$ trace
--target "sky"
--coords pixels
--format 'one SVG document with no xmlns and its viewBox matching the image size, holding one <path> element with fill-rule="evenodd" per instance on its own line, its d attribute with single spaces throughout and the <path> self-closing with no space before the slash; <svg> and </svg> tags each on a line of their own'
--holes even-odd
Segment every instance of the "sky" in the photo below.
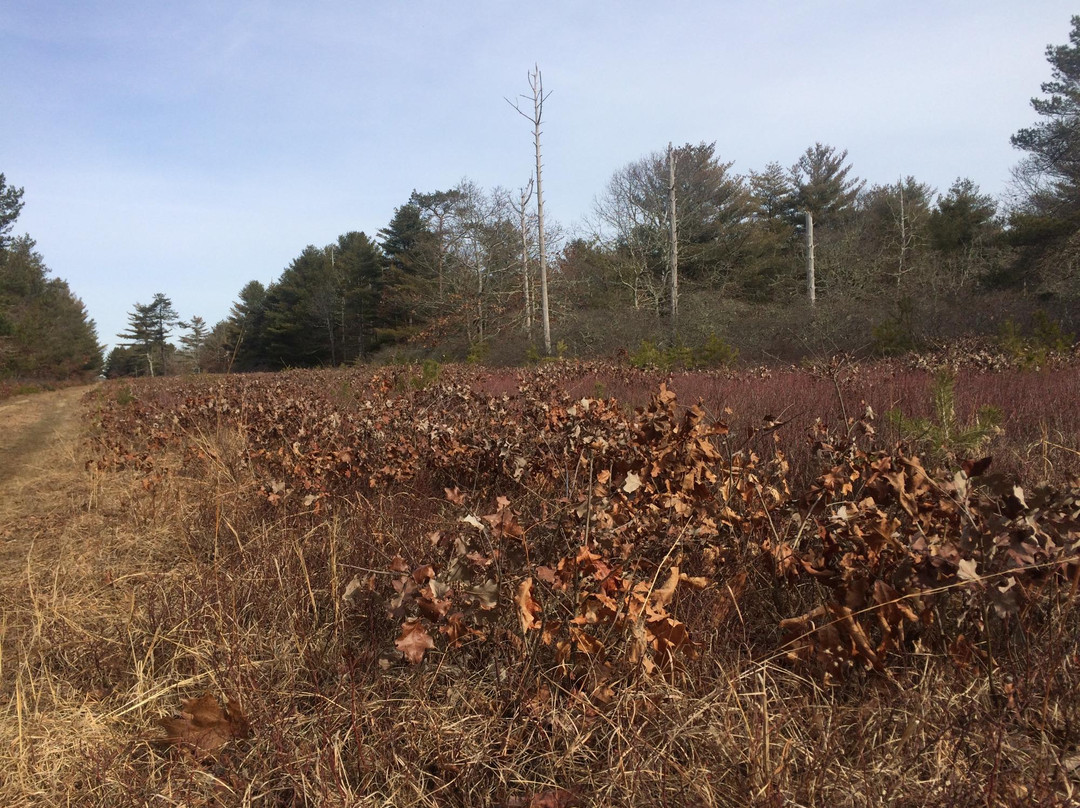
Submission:
<svg viewBox="0 0 1080 808">
<path fill-rule="evenodd" d="M 668 144 L 715 142 L 718 155 L 743 174 L 774 161 L 789 167 L 816 141 L 847 150 L 853 174 L 875 185 L 910 175 L 944 193 L 957 177 L 971 177 L 985 193 L 1002 196 L 1021 154 L 1010 146 L 1010 135 L 1036 120 L 1029 101 L 1051 75 L 1044 48 L 1067 42 L 1075 7 L 1058 0 L 713 0 L 546 0 L 534 3 L 488 0 L 303 0 L 158 0 L 5 0 L 0 6 L 0 173 L 26 193 L 16 233 L 29 233 L 55 276 L 66 279 L 86 305 L 104 344 L 115 344 L 134 306 L 163 291 L 183 318 L 223 319 L 247 281 L 273 282 L 306 245 L 324 246 L 350 230 L 375 235 L 412 193 L 450 188 L 466 177 L 486 188 L 524 186 L 535 168 L 531 125 L 506 103 L 529 91 L 527 72 L 538 64 L 548 93 L 543 130 L 545 214 L 570 234 L 580 231 L 613 172 Z"/>
</svg>

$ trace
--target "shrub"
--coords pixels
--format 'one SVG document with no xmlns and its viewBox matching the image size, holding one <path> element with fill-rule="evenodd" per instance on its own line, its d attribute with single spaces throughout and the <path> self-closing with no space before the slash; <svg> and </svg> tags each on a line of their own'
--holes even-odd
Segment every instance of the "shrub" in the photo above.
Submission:
<svg viewBox="0 0 1080 808">
<path fill-rule="evenodd" d="M 713 332 L 712 331 L 703 346 L 692 348 L 680 342 L 662 349 L 652 342 L 643 339 L 638 350 L 628 355 L 631 365 L 640 369 L 673 370 L 677 369 L 690 370 L 700 367 L 730 366 L 735 362 L 739 351 Z"/>
<path fill-rule="evenodd" d="M 643 339 L 637 351 L 629 354 L 629 360 L 631 365 L 640 369 L 667 369 L 667 363 L 665 353 L 661 350 L 653 343 Z"/>
<path fill-rule="evenodd" d="M 931 388 L 933 418 L 909 418 L 898 410 L 890 410 L 885 416 L 896 429 L 902 440 L 910 444 L 914 450 L 938 462 L 956 460 L 960 455 L 977 453 L 994 435 L 999 434 L 1002 414 L 998 408 L 986 405 L 978 408 L 972 421 L 962 424 L 956 413 L 955 400 L 955 372 L 943 367 L 935 373 Z"/>
<path fill-rule="evenodd" d="M 732 346 L 712 330 L 705 343 L 696 353 L 696 358 L 698 366 L 731 366 L 736 362 L 739 355 L 738 349 Z"/>
<path fill-rule="evenodd" d="M 1044 311 L 1037 311 L 1033 318 L 1033 326 L 1030 334 L 1025 335 L 1012 318 L 1006 320 L 999 334 L 999 343 L 1010 359 L 1025 369 L 1037 369 L 1045 365 L 1050 356 L 1066 354 L 1072 347 L 1075 341 L 1074 335 L 1065 332 L 1058 321 L 1051 319 Z"/>
<path fill-rule="evenodd" d="M 912 352 L 919 348 L 919 342 L 915 335 L 914 322 L 914 303 L 909 297 L 898 301 L 896 315 L 871 328 L 872 350 L 878 356 L 897 356 Z"/>
</svg>

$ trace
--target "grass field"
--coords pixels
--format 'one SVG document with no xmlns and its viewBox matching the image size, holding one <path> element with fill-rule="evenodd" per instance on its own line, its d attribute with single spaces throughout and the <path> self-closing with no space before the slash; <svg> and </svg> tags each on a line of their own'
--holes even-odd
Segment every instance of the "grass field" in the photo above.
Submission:
<svg viewBox="0 0 1080 808">
<path fill-rule="evenodd" d="M 834 362 L 818 367 L 659 375 L 608 364 L 557 363 L 521 372 L 430 366 L 107 383 L 86 395 L 84 424 L 57 417 L 50 448 L 1 484 L 4 555 L 0 801 L 5 805 L 557 806 L 898 805 L 1073 805 L 1080 796 L 1080 621 L 1076 610 L 1080 567 L 1080 364 L 1065 362 L 1039 372 L 959 366 L 951 379 L 909 364 Z"/>
</svg>

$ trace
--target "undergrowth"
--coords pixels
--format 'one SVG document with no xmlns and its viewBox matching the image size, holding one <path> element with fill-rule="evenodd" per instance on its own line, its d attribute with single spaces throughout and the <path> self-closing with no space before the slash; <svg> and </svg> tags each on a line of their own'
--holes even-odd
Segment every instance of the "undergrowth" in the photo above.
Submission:
<svg viewBox="0 0 1080 808">
<path fill-rule="evenodd" d="M 820 374 L 656 378 L 598 367 L 555 363 L 503 377 L 460 367 L 153 381 L 102 390 L 89 400 L 94 435 L 83 507 L 98 521 L 78 549 L 48 567 L 33 565 L 5 601 L 4 718 L 3 804 L 384 806 L 765 805 L 1071 805 L 1080 787 L 1078 491 L 1069 484 L 1063 451 L 1049 486 L 1038 487 L 970 453 L 972 376 L 940 377 L 935 399 L 920 381 L 838 365 Z M 214 739 L 190 731 L 192 709 L 205 693 L 213 700 Z M 873 417 L 892 402 L 906 413 L 899 447 Z M 589 391 L 638 395 L 648 390 L 636 411 Z M 911 439 L 918 418 L 942 432 Z M 949 448 L 925 465 L 913 449 Z"/>
</svg>

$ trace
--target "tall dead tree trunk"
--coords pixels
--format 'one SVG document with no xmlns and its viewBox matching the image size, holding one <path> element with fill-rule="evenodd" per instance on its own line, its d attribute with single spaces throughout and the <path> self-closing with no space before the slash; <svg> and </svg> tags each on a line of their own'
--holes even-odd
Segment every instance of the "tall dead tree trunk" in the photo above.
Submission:
<svg viewBox="0 0 1080 808">
<path fill-rule="evenodd" d="M 671 143 L 669 141 L 667 156 L 669 171 L 668 203 L 669 211 L 669 271 L 671 280 L 670 301 L 670 308 L 673 333 L 677 333 L 678 301 L 678 246 L 675 175 L 676 157 Z"/>
<path fill-rule="evenodd" d="M 898 255 L 896 277 L 896 287 L 900 288 L 903 276 L 909 272 L 911 268 L 907 259 L 914 242 L 913 224 L 906 208 L 904 182 L 902 178 L 898 183 L 899 201 L 899 215 L 897 220 L 898 236 Z"/>
<path fill-rule="evenodd" d="M 533 334 L 532 301 L 528 255 L 528 233 L 526 208 L 533 192 L 533 180 L 531 177 L 528 185 L 521 189 L 521 199 L 519 211 L 522 243 L 522 256 L 521 261 L 522 267 L 524 300 L 525 318 L 525 329 L 528 342 L 532 344 Z"/>
<path fill-rule="evenodd" d="M 528 74 L 528 78 L 533 106 L 531 115 L 521 110 L 520 105 L 507 100 L 519 113 L 533 124 L 536 168 L 535 179 L 536 189 L 541 305 L 541 315 L 543 323 L 544 343 L 545 354 L 551 355 L 551 343 L 545 231 L 542 185 L 542 175 L 541 128 L 544 102 L 549 94 L 544 94 L 541 73 L 537 65 L 533 65 L 535 70 Z"/>
<path fill-rule="evenodd" d="M 806 246 L 807 252 L 806 271 L 808 295 L 810 305 L 814 306 L 816 302 L 815 251 L 813 224 L 813 216 L 811 210 L 805 211 L 806 227 Z"/>
</svg>

